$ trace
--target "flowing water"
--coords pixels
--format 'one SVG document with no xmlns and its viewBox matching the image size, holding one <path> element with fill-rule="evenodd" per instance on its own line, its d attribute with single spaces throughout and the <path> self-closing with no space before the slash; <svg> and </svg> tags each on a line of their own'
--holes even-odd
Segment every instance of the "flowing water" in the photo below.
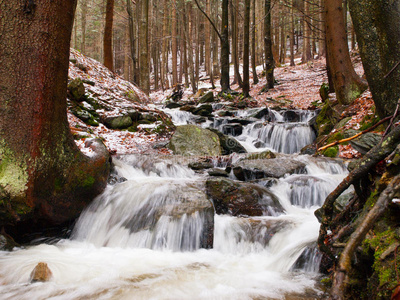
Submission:
<svg viewBox="0 0 400 300">
<path fill-rule="evenodd" d="M 7 252 L 0 252 L 0 299 L 7 299 L 285 299 L 296 294 L 301 299 L 311 299 L 320 293 L 316 284 L 320 256 L 315 246 L 319 225 L 313 213 L 346 174 L 345 166 L 339 161 L 294 154 L 290 156 L 307 164 L 306 173 L 290 175 L 274 181 L 269 190 L 278 197 L 285 213 L 270 216 L 250 217 L 234 217 L 226 215 L 215 215 L 213 205 L 207 198 L 205 191 L 206 175 L 193 172 L 178 158 L 139 156 L 125 156 L 114 159 L 115 172 L 126 181 L 110 186 L 81 214 L 70 239 L 51 244 L 43 244 Z M 54 275 L 49 282 L 30 283 L 30 273 L 39 262 L 46 262 Z M 262 132 L 268 124 L 263 125 L 259 130 L 251 129 L 253 123 L 248 125 L 240 136 L 243 145 L 250 149 L 255 139 L 262 139 L 266 143 L 270 142 Z M 304 143 L 310 137 L 301 136 L 297 140 L 298 145 Z M 181 114 L 177 119 L 190 121 L 189 115 Z M 309 118 L 309 113 L 297 125 L 306 123 Z M 276 126 L 291 131 L 283 122 Z M 288 152 L 296 152 L 293 147 L 289 146 Z M 293 142 L 297 134 L 293 134 L 289 139 Z"/>
</svg>

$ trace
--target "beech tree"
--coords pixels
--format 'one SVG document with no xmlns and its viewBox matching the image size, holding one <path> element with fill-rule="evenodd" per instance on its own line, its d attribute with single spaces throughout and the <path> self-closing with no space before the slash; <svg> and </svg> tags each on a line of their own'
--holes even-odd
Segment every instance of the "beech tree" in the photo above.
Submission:
<svg viewBox="0 0 400 300">
<path fill-rule="evenodd" d="M 69 128 L 66 102 L 70 43 L 76 0 L 44 0 L 40 1 L 0 1 L 0 35 L 2 40 L 0 46 L 0 225 L 20 221 L 30 221 L 29 228 L 35 227 L 33 220 L 42 224 L 59 224 L 77 216 L 85 205 L 89 203 L 105 186 L 109 171 L 109 155 L 103 144 L 97 140 L 92 141 L 91 147 L 98 151 L 91 157 L 83 155 L 76 146 Z"/>
<path fill-rule="evenodd" d="M 275 65 L 274 60 L 272 49 L 272 43 L 271 20 L 271 0 L 265 0 L 265 14 L 264 25 L 265 35 L 264 37 L 265 49 L 264 48 L 265 53 L 266 75 L 267 81 L 267 88 L 273 88 L 274 86 L 274 69 Z"/>
</svg>

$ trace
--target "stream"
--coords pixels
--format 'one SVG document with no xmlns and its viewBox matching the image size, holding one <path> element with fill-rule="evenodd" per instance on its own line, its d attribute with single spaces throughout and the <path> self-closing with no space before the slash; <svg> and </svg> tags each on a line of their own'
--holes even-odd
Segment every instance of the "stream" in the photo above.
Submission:
<svg viewBox="0 0 400 300">
<path fill-rule="evenodd" d="M 118 183 L 108 185 L 105 191 L 82 213 L 73 230 L 70 238 L 17 249 L 11 252 L 0 252 L 0 299 L 241 299 L 316 299 L 322 292 L 318 284 L 320 256 L 315 247 L 320 226 L 313 212 L 321 206 L 326 197 L 347 174 L 346 166 L 339 160 L 297 154 L 301 149 L 315 140 L 315 134 L 308 122 L 317 114 L 311 111 L 271 112 L 256 119 L 252 116 L 255 110 L 234 111 L 233 116 L 210 118 L 201 123 L 202 127 L 213 127 L 236 138 L 249 153 L 270 150 L 280 153 L 280 158 L 298 161 L 306 165 L 303 171 L 271 180 L 267 185 L 260 181 L 279 202 L 283 210 L 280 214 L 267 206 L 260 216 L 253 217 L 224 214 L 215 214 L 215 208 L 206 193 L 207 172 L 197 172 L 189 168 L 186 159 L 176 156 L 123 155 L 113 159 L 115 176 L 120 179 Z M 30 283 L 30 274 L 39 262 L 46 262 L 52 273 L 51 281 Z M 172 118 L 174 123 L 179 125 L 199 122 L 192 114 L 175 109 L 164 109 Z M 229 163 L 233 164 L 243 158 L 246 154 L 230 154 Z M 212 161 L 215 168 L 225 169 L 227 162 L 216 159 Z M 228 179 L 236 181 L 235 175 L 231 172 Z"/>
</svg>

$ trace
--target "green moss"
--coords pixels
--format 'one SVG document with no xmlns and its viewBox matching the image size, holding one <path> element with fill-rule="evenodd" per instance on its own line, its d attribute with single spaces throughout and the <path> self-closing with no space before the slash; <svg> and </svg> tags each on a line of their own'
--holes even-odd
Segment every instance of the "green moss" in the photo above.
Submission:
<svg viewBox="0 0 400 300">
<path fill-rule="evenodd" d="M 341 132 L 337 132 L 333 134 L 328 138 L 326 143 L 328 144 L 344 139 L 344 134 Z"/>
<path fill-rule="evenodd" d="M 334 122 L 331 120 L 332 110 L 328 101 L 323 107 L 321 111 L 318 115 L 316 119 L 316 121 L 318 128 L 318 134 L 320 135 L 324 135 L 328 134 L 332 130 L 334 126 Z"/>
<path fill-rule="evenodd" d="M 83 180 L 82 185 L 84 187 L 88 187 L 92 186 L 95 182 L 95 178 L 91 176 L 88 176 Z"/>
<path fill-rule="evenodd" d="M 326 149 L 323 153 L 324 156 L 326 157 L 330 157 L 332 158 L 337 157 L 339 149 L 338 146 L 332 146 L 334 147 L 330 147 Z"/>
</svg>

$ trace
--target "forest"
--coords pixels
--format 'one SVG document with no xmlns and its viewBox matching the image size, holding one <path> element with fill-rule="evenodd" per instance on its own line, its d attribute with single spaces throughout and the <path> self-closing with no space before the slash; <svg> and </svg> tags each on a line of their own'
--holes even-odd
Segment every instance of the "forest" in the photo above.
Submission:
<svg viewBox="0 0 400 300">
<path fill-rule="evenodd" d="M 5 299 L 395 299 L 400 299 L 400 218 L 400 0 L 388 0 L 42 0 L 0 1 L 0 298 Z"/>
</svg>

